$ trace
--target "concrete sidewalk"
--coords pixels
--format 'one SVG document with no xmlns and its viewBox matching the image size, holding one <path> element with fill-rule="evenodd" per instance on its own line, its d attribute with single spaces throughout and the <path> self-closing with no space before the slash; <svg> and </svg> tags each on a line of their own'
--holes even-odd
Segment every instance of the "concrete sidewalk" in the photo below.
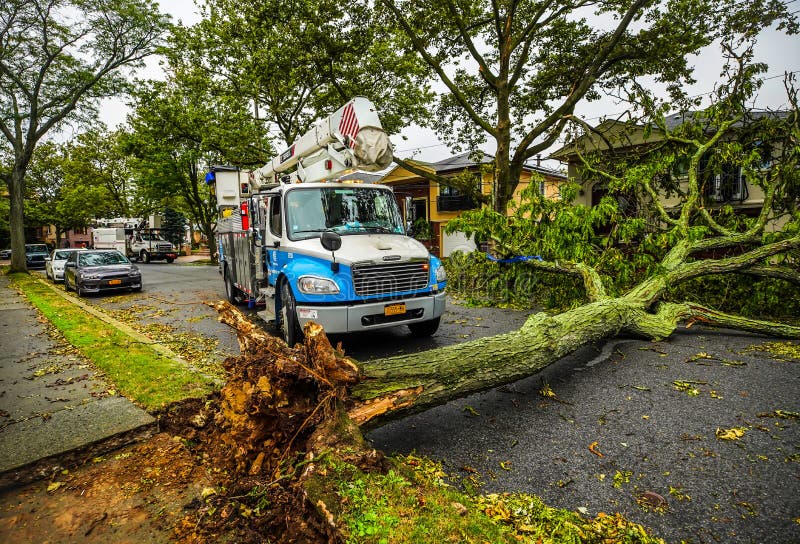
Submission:
<svg viewBox="0 0 800 544">
<path fill-rule="evenodd" d="M 155 426 L 154 418 L 114 391 L 112 386 L 44 321 L 26 299 L 10 287 L 8 278 L 0 274 L 0 488 L 48 476 L 54 471 L 85 460 L 152 432 Z"/>
</svg>

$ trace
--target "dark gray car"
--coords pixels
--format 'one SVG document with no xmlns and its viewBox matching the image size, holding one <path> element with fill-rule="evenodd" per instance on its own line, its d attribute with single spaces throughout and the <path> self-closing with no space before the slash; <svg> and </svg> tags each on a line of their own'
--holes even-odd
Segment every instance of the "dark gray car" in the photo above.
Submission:
<svg viewBox="0 0 800 544">
<path fill-rule="evenodd" d="M 64 283 L 66 291 L 73 289 L 77 292 L 78 296 L 105 291 L 128 290 L 138 291 L 142 289 L 141 273 L 136 265 L 132 264 L 128 258 L 118 251 L 114 250 L 88 250 L 72 253 L 65 264 Z"/>
<path fill-rule="evenodd" d="M 26 264 L 28 269 L 39 268 L 45 268 L 46 260 L 49 256 L 49 248 L 44 244 L 25 244 L 26 258 Z"/>
</svg>

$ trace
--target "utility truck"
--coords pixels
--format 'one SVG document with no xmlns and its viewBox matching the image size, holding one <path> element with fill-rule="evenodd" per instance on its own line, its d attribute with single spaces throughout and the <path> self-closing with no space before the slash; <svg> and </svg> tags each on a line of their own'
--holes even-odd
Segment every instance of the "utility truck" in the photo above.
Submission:
<svg viewBox="0 0 800 544">
<path fill-rule="evenodd" d="M 159 223 L 158 216 L 151 216 L 149 220 L 129 219 L 100 220 L 100 224 L 109 226 L 92 228 L 92 244 L 95 249 L 116 249 L 130 258 L 146 263 L 156 260 L 165 260 L 170 264 L 177 258 L 178 254 L 173 244 L 163 238 L 160 233 L 160 229 L 153 226 Z"/>
<path fill-rule="evenodd" d="M 346 333 L 404 325 L 416 336 L 429 336 L 437 331 L 445 305 L 446 278 L 443 266 L 422 244 L 406 235 L 405 223 L 391 189 L 384 185 L 338 180 L 342 175 L 357 170 L 374 172 L 386 168 L 392 161 L 392 149 L 372 102 L 358 96 L 322 121 L 264 167 L 250 172 L 233 167 L 214 167 L 205 179 L 214 185 L 220 214 L 217 226 L 220 267 L 228 301 L 265 307 L 256 313 L 265 320 L 274 323 L 290 346 L 302 339 L 302 326 L 312 320 L 331 333 Z"/>
</svg>

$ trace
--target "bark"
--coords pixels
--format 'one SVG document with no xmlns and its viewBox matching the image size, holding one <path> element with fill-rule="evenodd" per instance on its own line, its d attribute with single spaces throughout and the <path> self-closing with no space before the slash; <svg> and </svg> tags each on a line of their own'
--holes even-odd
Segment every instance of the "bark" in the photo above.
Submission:
<svg viewBox="0 0 800 544">
<path fill-rule="evenodd" d="M 517 331 L 423 352 L 352 364 L 358 369 L 359 381 L 348 383 L 336 398 L 343 401 L 350 419 L 361 427 L 374 427 L 393 419 L 424 410 L 473 393 L 503 385 L 531 375 L 585 345 L 624 332 L 656 340 L 668 337 L 685 321 L 690 326 L 697 322 L 787 338 L 800 338 L 800 327 L 748 319 L 718 312 L 698 304 L 662 304 L 653 311 L 648 311 L 649 290 L 643 288 L 636 296 L 601 299 L 557 315 L 535 314 Z M 257 327 L 242 318 L 225 317 L 225 321 L 238 329 L 244 352 L 252 341 L 248 336 L 256 333 Z M 239 312 L 225 304 L 225 315 L 234 316 Z M 318 327 L 311 329 L 315 339 L 319 336 Z"/>
</svg>

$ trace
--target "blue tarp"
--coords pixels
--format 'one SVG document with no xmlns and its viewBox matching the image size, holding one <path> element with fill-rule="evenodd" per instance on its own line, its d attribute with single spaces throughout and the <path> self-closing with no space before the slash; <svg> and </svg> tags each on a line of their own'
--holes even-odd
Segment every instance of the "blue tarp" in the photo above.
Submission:
<svg viewBox="0 0 800 544">
<path fill-rule="evenodd" d="M 515 263 L 533 260 L 542 261 L 544 260 L 539 256 L 517 256 L 505 259 L 497 259 L 486 252 L 486 258 L 492 262 L 503 263 Z"/>
</svg>

